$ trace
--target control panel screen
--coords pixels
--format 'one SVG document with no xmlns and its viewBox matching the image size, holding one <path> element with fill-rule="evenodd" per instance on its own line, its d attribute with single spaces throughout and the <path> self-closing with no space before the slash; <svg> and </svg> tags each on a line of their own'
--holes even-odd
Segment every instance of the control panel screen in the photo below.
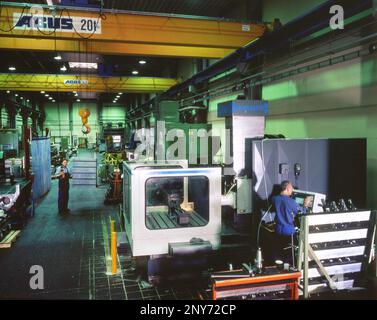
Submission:
<svg viewBox="0 0 377 320">
<path fill-rule="evenodd" d="M 308 207 L 308 208 L 313 209 L 313 204 L 314 196 L 313 194 L 305 193 L 298 193 L 294 192 L 293 197 L 293 198 L 297 204 L 301 205 L 299 206 L 304 206 L 304 201 L 306 197 L 311 197 L 311 201 Z"/>
<path fill-rule="evenodd" d="M 308 207 L 309 211 L 314 213 L 323 212 L 323 209 L 321 205 L 321 200 L 325 201 L 326 199 L 326 195 L 324 194 L 314 192 L 299 190 L 294 190 L 292 198 L 296 201 L 296 203 L 302 206 L 304 205 L 304 201 L 306 197 L 310 197 L 312 199 L 311 200 Z"/>
</svg>

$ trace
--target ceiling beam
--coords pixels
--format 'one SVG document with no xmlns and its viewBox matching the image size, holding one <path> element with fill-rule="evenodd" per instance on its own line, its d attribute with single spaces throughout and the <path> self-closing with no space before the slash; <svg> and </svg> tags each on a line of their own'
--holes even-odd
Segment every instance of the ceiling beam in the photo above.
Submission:
<svg viewBox="0 0 377 320">
<path fill-rule="evenodd" d="M 106 20 L 96 12 L 65 9 L 61 11 L 58 6 L 53 14 L 48 8 L 42 9 L 43 15 L 32 15 L 28 7 L 22 8 L 10 5 L 2 7 L 0 19 L 0 37 L 4 37 L 0 42 L 2 49 L 7 45 L 12 45 L 8 48 L 29 50 L 70 51 L 85 50 L 84 46 L 91 52 L 101 54 L 124 54 L 187 57 L 220 58 L 262 36 L 266 30 L 264 24 L 232 22 L 220 20 L 215 20 L 146 14 L 116 13 L 106 13 Z M 43 29 L 42 24 L 50 24 L 50 29 Z M 35 25 L 36 19 L 40 22 L 40 26 Z M 57 27 L 54 33 L 54 25 Z"/>
<path fill-rule="evenodd" d="M 100 93 L 109 92 L 118 93 L 116 92 L 149 93 L 156 93 L 165 91 L 177 83 L 176 79 L 167 78 L 145 77 L 102 77 L 94 75 L 66 75 L 44 74 L 12 74 L 0 73 L 0 90 L 21 91 L 35 91 L 56 92 L 70 92 L 74 91 L 81 92 L 96 92 Z"/>
<path fill-rule="evenodd" d="M 0 36 L 0 49 L 10 50 L 11 49 L 17 50 L 38 51 L 76 52 L 85 52 L 106 55 L 127 55 L 144 56 L 167 57 L 175 58 L 180 57 L 201 58 L 205 57 L 214 59 L 223 57 L 233 52 L 233 49 L 214 48 L 204 47 L 181 46 L 161 45 L 121 43 L 111 42 L 88 41 L 66 40 L 41 39 L 31 38 L 20 38 Z"/>
</svg>

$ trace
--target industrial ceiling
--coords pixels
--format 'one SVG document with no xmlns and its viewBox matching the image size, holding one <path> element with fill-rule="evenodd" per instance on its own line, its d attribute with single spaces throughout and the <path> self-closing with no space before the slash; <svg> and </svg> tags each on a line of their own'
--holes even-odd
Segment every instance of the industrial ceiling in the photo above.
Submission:
<svg viewBox="0 0 377 320">
<path fill-rule="evenodd" d="M 200 0 L 103 0 L 103 9 L 124 10 L 146 12 L 189 15 L 214 17 L 229 18 L 229 14 L 232 8 L 236 7 L 240 3 L 246 1 L 238 0 L 208 0 L 204 1 Z M 33 0 L 32 3 L 41 4 L 46 4 L 47 0 Z M 101 2 L 98 0 L 96 1 L 88 1 L 96 6 Z M 11 2 L 25 3 L 25 1 L 20 0 Z M 53 3 L 57 4 L 61 1 L 52 1 Z"/>
<path fill-rule="evenodd" d="M 7 74 L 51 74 L 62 75 L 66 74 L 85 75 L 98 75 L 107 77 L 128 77 L 137 75 L 139 77 L 157 77 L 176 78 L 179 61 L 185 58 L 142 55 L 99 54 L 90 50 L 78 52 L 60 52 L 55 44 L 54 50 L 50 50 L 51 45 L 47 51 L 41 51 L 34 49 L 24 50 L 8 49 L 4 45 L 0 51 L 0 73 Z M 245 0 L 209 0 L 205 1 L 187 0 L 135 0 L 129 1 L 103 0 L 103 9 L 112 11 L 115 13 L 119 10 L 168 14 L 193 16 L 210 17 L 227 20 L 231 9 Z M 98 64 L 95 70 L 85 69 L 72 69 L 69 63 L 73 61 L 80 62 L 90 62 Z M 57 5 L 61 4 L 67 5 L 69 1 L 56 1 L 35 0 L 27 3 L 28 7 L 32 3 L 44 5 L 52 3 Z M 71 98 L 72 93 L 59 92 L 57 99 Z M 101 98 L 112 100 L 113 93 L 101 93 Z M 6 5 L 17 3 L 22 6 L 24 1 L 1 2 Z M 35 93 L 19 91 L 27 97 L 33 97 Z M 100 1 L 89 1 L 90 5 L 99 6 Z M 55 58 L 60 55 L 59 61 Z M 146 62 L 142 65 L 140 61 Z"/>
</svg>

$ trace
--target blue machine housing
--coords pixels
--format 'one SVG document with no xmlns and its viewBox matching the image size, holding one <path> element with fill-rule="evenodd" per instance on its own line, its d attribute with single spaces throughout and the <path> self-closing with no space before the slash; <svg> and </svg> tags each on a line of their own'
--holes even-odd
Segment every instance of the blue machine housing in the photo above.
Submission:
<svg viewBox="0 0 377 320">
<path fill-rule="evenodd" d="M 218 104 L 217 112 L 217 116 L 220 117 L 243 116 L 266 116 L 268 113 L 268 101 L 262 100 L 233 100 L 225 102 Z"/>
</svg>

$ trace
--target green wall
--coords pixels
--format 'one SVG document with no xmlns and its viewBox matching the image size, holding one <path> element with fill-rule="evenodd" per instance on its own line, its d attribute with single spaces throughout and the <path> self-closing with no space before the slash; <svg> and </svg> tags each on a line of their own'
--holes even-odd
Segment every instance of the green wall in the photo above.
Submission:
<svg viewBox="0 0 377 320">
<path fill-rule="evenodd" d="M 99 122 L 101 121 L 105 124 L 112 121 L 113 126 L 117 126 L 118 122 L 125 122 L 125 107 L 120 105 L 108 104 L 103 105 L 102 117 L 100 119 L 97 110 L 97 103 L 78 102 L 80 103 L 73 103 L 72 108 L 72 133 L 70 130 L 69 118 L 70 119 L 68 103 L 62 103 L 58 104 L 54 103 L 45 104 L 46 120 L 44 125 L 49 128 L 52 136 L 70 136 L 87 137 L 89 143 L 95 143 L 96 141 L 97 134 L 99 134 L 101 129 Z M 82 108 L 88 108 L 91 114 L 88 119 L 88 123 L 91 128 L 91 132 L 87 135 L 82 134 L 82 121 L 78 111 Z"/>
<path fill-rule="evenodd" d="M 272 21 L 276 18 L 279 18 L 282 23 L 284 24 L 301 15 L 313 8 L 327 1 L 319 0 L 266 0 L 262 1 L 263 21 Z"/>
<path fill-rule="evenodd" d="M 125 123 L 125 119 L 126 111 L 125 107 L 122 105 L 118 105 L 113 104 L 109 105 L 104 105 L 103 107 L 102 114 L 102 118 L 100 119 L 103 123 L 104 125 L 110 122 L 114 125 L 112 126 L 117 126 L 118 122 L 120 122 Z"/>
<path fill-rule="evenodd" d="M 370 58 L 341 64 L 328 68 L 264 86 L 263 91 L 263 99 L 268 100 L 270 105 L 270 113 L 266 123 L 266 134 L 281 133 L 288 138 L 367 138 L 368 194 L 368 203 L 373 209 L 377 207 L 376 191 L 377 185 L 377 58 Z"/>
<path fill-rule="evenodd" d="M 46 119 L 44 125 L 45 128 L 49 128 L 50 132 L 51 132 L 51 136 L 70 136 L 69 123 L 68 103 L 62 103 L 58 104 L 54 103 L 47 103 L 45 106 Z"/>
</svg>

